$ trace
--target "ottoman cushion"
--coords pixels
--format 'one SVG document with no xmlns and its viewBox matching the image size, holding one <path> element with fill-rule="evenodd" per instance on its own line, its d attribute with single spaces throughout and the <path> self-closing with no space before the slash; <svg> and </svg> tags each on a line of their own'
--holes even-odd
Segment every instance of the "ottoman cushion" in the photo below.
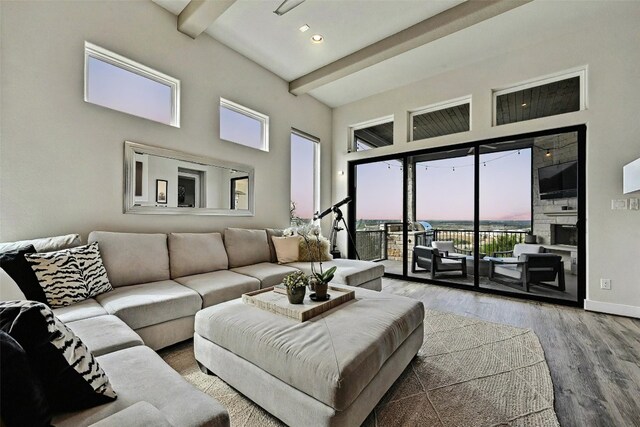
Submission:
<svg viewBox="0 0 640 427">
<path fill-rule="evenodd" d="M 207 308 L 196 314 L 195 328 L 197 334 L 248 361 L 293 387 L 340 411 L 347 408 L 377 374 L 385 362 L 415 329 L 422 326 L 424 311 L 423 305 L 420 301 L 358 288 L 352 288 L 356 293 L 355 299 L 306 322 L 300 322 L 245 304 L 239 299 Z M 349 333 L 343 332 L 348 325 Z"/>
</svg>

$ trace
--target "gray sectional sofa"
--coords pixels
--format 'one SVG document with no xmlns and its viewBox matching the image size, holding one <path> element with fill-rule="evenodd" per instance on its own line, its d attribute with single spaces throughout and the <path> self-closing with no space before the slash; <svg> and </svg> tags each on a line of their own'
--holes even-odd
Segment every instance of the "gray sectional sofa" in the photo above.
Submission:
<svg viewBox="0 0 640 427">
<path fill-rule="evenodd" d="M 310 263 L 277 264 L 270 236 L 279 234 L 274 230 L 226 229 L 223 237 L 220 233 L 137 234 L 95 231 L 89 234 L 88 242 L 98 242 L 102 259 L 114 290 L 70 306 L 54 309 L 56 316 L 76 333 L 96 356 L 119 396 L 116 401 L 84 411 L 56 415 L 53 421 L 56 426 L 78 426 L 95 424 L 102 426 L 131 425 L 224 426 L 229 424 L 228 413 L 217 401 L 191 386 L 153 351 L 194 337 L 194 317 L 201 309 L 238 298 L 244 293 L 277 284 L 288 274 L 297 270 L 310 271 Z M 333 283 L 380 290 L 383 265 L 368 262 L 337 259 L 324 264 L 339 266 Z"/>
</svg>

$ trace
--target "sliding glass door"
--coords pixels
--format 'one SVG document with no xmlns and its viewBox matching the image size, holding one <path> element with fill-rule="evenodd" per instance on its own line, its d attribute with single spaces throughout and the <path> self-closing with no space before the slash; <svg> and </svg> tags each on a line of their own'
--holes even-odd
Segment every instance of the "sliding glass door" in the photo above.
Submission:
<svg viewBox="0 0 640 427">
<path fill-rule="evenodd" d="M 408 206 L 408 224 L 410 240 L 413 244 L 407 258 L 409 275 L 418 278 L 426 278 L 469 286 L 473 286 L 474 210 L 474 147 L 418 155 L 409 157 L 409 172 L 407 194 L 411 196 Z"/>
<path fill-rule="evenodd" d="M 369 159 L 350 163 L 350 194 L 357 201 L 350 206 L 349 218 L 355 239 L 350 256 L 383 263 L 388 275 L 415 281 L 447 285 L 538 300 L 580 304 L 585 297 L 584 240 L 585 125 L 568 128 L 464 144 L 458 146 L 405 153 L 381 159 Z"/>
<path fill-rule="evenodd" d="M 355 254 L 359 259 L 384 263 L 386 272 L 392 274 L 403 275 L 404 236 L 403 215 L 404 192 L 403 187 L 403 164 L 401 160 L 389 159 L 389 160 L 366 163 L 357 166 L 354 171 L 355 177 L 355 196 L 356 215 L 355 224 L 350 228 L 355 231 Z"/>
</svg>

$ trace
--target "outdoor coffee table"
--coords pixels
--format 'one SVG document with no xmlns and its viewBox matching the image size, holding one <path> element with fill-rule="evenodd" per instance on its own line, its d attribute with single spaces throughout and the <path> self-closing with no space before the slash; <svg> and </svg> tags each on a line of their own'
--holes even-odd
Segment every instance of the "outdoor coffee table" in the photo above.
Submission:
<svg viewBox="0 0 640 427">
<path fill-rule="evenodd" d="M 360 425 L 403 371 L 422 345 L 424 309 L 421 301 L 364 289 L 340 286 L 355 291 L 355 298 L 304 322 L 300 322 L 245 303 L 238 299 L 206 308 L 196 314 L 194 341 L 195 356 L 200 365 L 220 378 L 288 425 L 331 426 L 347 426 Z"/>
</svg>

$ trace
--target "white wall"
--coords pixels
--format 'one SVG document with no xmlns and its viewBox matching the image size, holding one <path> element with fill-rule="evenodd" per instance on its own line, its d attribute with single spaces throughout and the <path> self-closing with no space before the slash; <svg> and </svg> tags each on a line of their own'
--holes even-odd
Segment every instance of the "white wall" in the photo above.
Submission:
<svg viewBox="0 0 640 427">
<path fill-rule="evenodd" d="M 176 17 L 149 1 L 109 2 L 4 2 L 0 3 L 1 76 L 0 207 L 0 242 L 68 233 L 81 233 L 84 237 L 93 230 L 153 232 L 184 231 L 219 231 L 229 226 L 252 227 L 286 227 L 289 223 L 290 128 L 294 127 L 321 138 L 323 148 L 322 206 L 330 204 L 331 110 L 311 97 L 290 95 L 285 81 L 206 35 L 194 40 L 176 31 Z M 123 145 L 125 140 L 133 141 L 254 166 L 256 183 L 255 217 L 167 216 L 123 214 Z M 175 128 L 83 102 L 83 47 L 86 40 L 116 52 L 181 80 L 181 129 Z M 219 140 L 218 97 L 227 98 L 270 116 L 270 153 Z M 155 199 L 155 187 L 148 197 Z"/>
<path fill-rule="evenodd" d="M 640 106 L 640 52 L 638 48 L 638 18 L 640 14 L 640 2 L 611 2 L 607 12 L 595 15 L 573 33 L 455 70 L 334 109 L 333 116 L 333 161 L 334 201 L 347 195 L 347 176 L 338 176 L 336 171 L 347 170 L 347 161 L 391 153 L 486 139 L 578 124 L 587 124 L 587 308 L 640 317 L 640 217 L 640 211 L 610 211 L 610 199 L 622 198 L 622 166 L 640 156 L 640 121 L 637 116 Z M 562 115 L 492 128 L 492 88 L 497 88 L 584 65 L 588 65 L 588 110 Z M 408 143 L 407 130 L 408 110 L 460 97 L 472 94 L 472 131 Z M 394 145 L 365 152 L 347 153 L 348 126 L 391 114 L 395 114 Z M 612 278 L 612 290 L 600 290 L 599 278 Z M 341 236 L 341 250 L 346 248 L 345 236 Z"/>
</svg>

